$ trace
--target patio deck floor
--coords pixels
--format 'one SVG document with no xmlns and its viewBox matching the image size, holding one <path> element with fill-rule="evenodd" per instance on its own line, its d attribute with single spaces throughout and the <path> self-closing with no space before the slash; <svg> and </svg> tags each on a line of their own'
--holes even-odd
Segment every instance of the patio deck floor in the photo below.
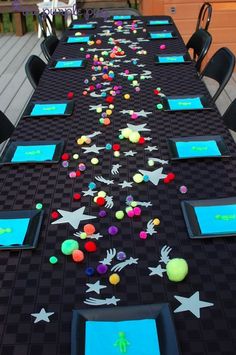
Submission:
<svg viewBox="0 0 236 355">
<path fill-rule="evenodd" d="M 42 39 L 38 39 L 36 33 L 28 33 L 21 37 L 17 37 L 12 34 L 1 34 L 0 37 L 0 110 L 2 110 L 12 122 L 16 126 L 23 110 L 33 94 L 33 89 L 26 76 L 25 71 L 25 64 L 30 55 L 34 54 L 39 56 L 44 59 L 40 46 Z M 221 114 L 223 114 L 228 106 L 236 97 L 236 74 L 235 72 L 226 87 L 216 102 L 218 108 Z M 214 92 L 216 87 L 215 83 L 207 79 L 206 83 L 210 92 Z M 232 132 L 231 133 L 236 141 L 236 133 Z M 3 148 L 0 144 L 0 153 Z"/>
</svg>

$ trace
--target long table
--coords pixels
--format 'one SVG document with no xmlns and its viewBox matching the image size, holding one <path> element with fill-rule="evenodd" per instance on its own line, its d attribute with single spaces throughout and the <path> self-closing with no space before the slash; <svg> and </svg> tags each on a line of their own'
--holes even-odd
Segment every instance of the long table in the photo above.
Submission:
<svg viewBox="0 0 236 355">
<path fill-rule="evenodd" d="M 98 123 L 100 116 L 95 110 L 89 110 L 89 105 L 105 104 L 105 99 L 82 94 L 85 88 L 92 84 L 91 77 L 95 72 L 91 70 L 93 54 L 101 52 L 87 52 L 88 48 L 113 48 L 107 42 L 110 37 L 135 41 L 139 38 L 146 38 L 146 34 L 141 28 L 135 33 L 126 34 L 116 31 L 111 36 L 99 36 L 105 28 L 99 27 L 114 25 L 99 19 L 95 30 L 89 31 L 102 40 L 102 45 L 84 46 L 85 52 L 80 51 L 80 45 L 59 43 L 52 59 L 82 57 L 91 53 L 86 69 L 57 71 L 46 69 L 31 100 L 65 100 L 69 91 L 75 94 L 75 108 L 72 117 L 21 119 L 11 140 L 54 140 L 61 139 L 65 141 L 65 151 L 71 155 L 79 153 L 79 160 L 70 159 L 69 168 L 64 168 L 61 163 L 52 165 L 34 164 L 5 165 L 0 167 L 0 202 L 1 210 L 33 209 L 37 203 L 42 203 L 45 211 L 45 216 L 36 250 L 4 251 L 0 252 L 0 331 L 1 337 L 0 354 L 5 355 L 26 355 L 70 354 L 70 339 L 72 310 L 90 307 L 83 302 L 90 297 L 104 299 L 114 296 L 119 299 L 118 306 L 160 303 L 170 303 L 181 351 L 185 355 L 221 354 L 234 355 L 236 347 L 236 276 L 236 247 L 234 238 L 219 238 L 200 240 L 189 239 L 180 204 L 183 199 L 202 199 L 234 196 L 236 187 L 236 172 L 235 145 L 215 106 L 213 111 L 164 112 L 155 108 L 160 99 L 153 91 L 159 86 L 165 95 L 205 95 L 210 101 L 210 96 L 203 82 L 199 80 L 194 65 L 155 65 L 154 58 L 156 54 L 185 52 L 185 46 L 174 24 L 160 28 L 175 30 L 179 38 L 159 41 L 146 41 L 138 43 L 148 54 L 138 54 L 126 44 L 119 44 L 126 54 L 114 69 L 116 75 L 112 85 L 122 85 L 122 94 L 115 97 L 114 108 L 109 127 Z M 103 190 L 114 199 L 114 208 L 106 209 L 108 217 L 91 220 L 103 238 L 97 240 L 98 252 L 87 254 L 84 264 L 77 264 L 60 252 L 61 244 L 67 238 L 77 239 L 72 234 L 76 231 L 68 224 L 52 224 L 51 213 L 58 209 L 72 211 L 85 205 L 85 214 L 97 216 L 100 209 L 93 201 L 92 196 L 83 196 L 82 192 L 88 190 L 88 182 L 96 182 L 98 191 Z M 207 135 L 218 134 L 222 135 L 232 155 L 230 159 L 206 159 L 171 162 L 166 139 L 176 136 Z M 109 284 L 108 275 L 87 277 L 85 273 L 86 266 L 96 267 L 99 261 L 106 257 L 106 251 L 111 248 L 126 252 L 128 257 L 138 258 L 138 264 L 128 266 L 120 272 L 120 282 L 116 287 Z M 166 245 L 172 248 L 171 257 L 185 258 L 189 266 L 189 273 L 186 279 L 179 283 L 169 281 L 166 274 L 151 276 L 148 268 L 158 266 L 161 248 Z M 157 187 L 149 183 L 133 184 L 132 188 L 121 188 L 119 184 L 125 180 L 129 182 L 139 169 L 153 170 L 146 165 L 150 156 L 170 161 L 168 165 L 163 165 L 163 173 L 173 172 L 177 177 L 171 184 L 165 184 L 162 179 Z M 91 139 L 93 144 L 103 148 L 108 143 L 121 145 L 121 154 L 119 158 L 114 157 L 112 151 L 104 150 L 99 154 L 85 154 L 76 141 L 80 136 L 91 134 L 96 130 L 102 133 Z M 126 140 L 118 140 L 119 130 L 128 124 L 145 124 L 150 131 L 142 132 L 144 136 L 153 138 L 143 145 L 133 144 Z M 127 195 L 132 195 L 135 201 L 151 201 L 152 207 L 142 207 L 142 216 L 134 220 L 127 217 L 118 222 L 114 216 L 116 211 L 125 209 Z M 190 312 L 173 313 L 181 304 L 174 296 L 190 298 L 197 290 L 201 301 L 213 303 L 212 307 L 200 308 L 200 319 Z M 158 232 L 145 240 L 139 239 L 139 232 L 144 229 L 148 221 L 158 217 L 162 223 L 154 229 Z M 126 77 L 118 74 L 127 69 L 138 75 L 141 89 L 137 94 Z M 41 308 L 54 313 L 48 322 L 35 323 L 31 314 L 40 312 Z M 86 293 L 86 283 L 93 283 L 98 280 L 107 286 L 100 294 Z M 132 122 L 129 114 L 121 114 L 121 110 L 147 111 L 153 113 Z M 86 170 L 76 179 L 69 178 L 69 172 L 74 171 L 80 161 L 86 164 Z M 106 185 L 95 180 L 95 175 L 114 180 L 114 184 Z M 106 230 L 112 225 L 119 227 L 119 233 L 111 237 Z M 119 175 L 111 175 L 112 164 L 120 164 Z M 151 78 L 141 80 L 140 75 L 145 70 L 151 71 Z M 58 256 L 58 263 L 53 266 L 48 260 L 52 255 Z M 180 185 L 186 185 L 189 191 L 184 195 L 179 192 Z M 141 68 L 126 59 L 139 58 L 138 64 L 146 65 Z M 82 193 L 81 201 L 72 200 L 75 192 Z M 150 18 L 141 18 L 138 27 L 146 28 L 145 21 Z M 97 156 L 100 164 L 92 166 L 90 159 Z M 149 146 L 159 147 L 157 151 L 144 150 Z M 160 43 L 166 43 L 166 51 L 160 50 Z M 123 94 L 130 94 L 130 100 L 123 99 Z M 124 155 L 131 150 L 135 152 L 134 156 Z M 77 31 L 67 30 L 66 35 Z M 101 82 L 98 76 L 94 84 Z M 85 78 L 89 80 L 88 84 L 84 83 Z M 81 247 L 85 242 L 79 240 Z"/>
</svg>

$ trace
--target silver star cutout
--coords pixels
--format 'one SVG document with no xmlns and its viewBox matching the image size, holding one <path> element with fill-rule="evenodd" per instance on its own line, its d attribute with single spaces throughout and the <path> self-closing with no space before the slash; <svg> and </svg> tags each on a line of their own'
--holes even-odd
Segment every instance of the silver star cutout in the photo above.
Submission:
<svg viewBox="0 0 236 355">
<path fill-rule="evenodd" d="M 147 125 L 145 124 L 136 125 L 130 124 L 128 122 L 127 127 L 133 131 L 138 132 L 146 131 L 150 131 L 150 129 L 144 127 Z"/>
<path fill-rule="evenodd" d="M 131 150 L 127 152 L 124 152 L 124 155 L 127 156 L 134 156 L 138 153 L 136 152 Z"/>
<path fill-rule="evenodd" d="M 156 187 L 158 184 L 160 179 L 162 179 L 166 178 L 167 175 L 166 174 L 162 174 L 163 168 L 160 168 L 153 171 L 141 170 L 138 171 L 143 175 L 147 175 L 149 177 L 149 181 L 153 183 Z"/>
<path fill-rule="evenodd" d="M 152 272 L 148 275 L 150 276 L 157 275 L 161 277 L 163 277 L 163 273 L 166 272 L 166 269 L 164 269 L 160 266 L 162 265 L 158 265 L 157 267 L 148 267 L 148 269 Z"/>
<path fill-rule="evenodd" d="M 52 224 L 56 224 L 69 223 L 74 229 L 78 229 L 79 224 L 80 226 L 81 221 L 93 219 L 97 218 L 98 217 L 84 214 L 85 207 L 82 207 L 72 212 L 67 211 L 63 210 L 57 210 L 62 216 L 63 217 L 53 222 L 52 223 Z"/>
<path fill-rule="evenodd" d="M 90 105 L 89 108 L 90 106 L 89 111 L 95 111 L 99 108 L 103 108 L 101 109 L 109 107 L 101 104 L 97 104 L 99 105 Z"/>
<path fill-rule="evenodd" d="M 86 293 L 91 292 L 97 292 L 95 293 L 100 294 L 100 290 L 105 288 L 108 287 L 104 285 L 100 285 L 100 281 L 95 282 L 94 284 L 90 283 L 86 283 L 87 287 L 88 285 L 88 290 L 87 288 Z"/>
<path fill-rule="evenodd" d="M 86 191 L 82 191 L 84 197 L 85 196 L 92 196 L 93 197 L 97 192 L 97 191 L 89 189 Z"/>
<path fill-rule="evenodd" d="M 159 149 L 155 146 L 148 146 L 145 148 L 144 149 L 150 152 L 157 150 Z"/>
<path fill-rule="evenodd" d="M 53 312 L 46 312 L 44 308 L 42 308 L 39 313 L 32 313 L 31 316 L 35 317 L 34 323 L 37 323 L 41 321 L 50 322 L 49 317 L 55 313 Z"/>
<path fill-rule="evenodd" d="M 203 301 L 200 301 L 199 296 L 199 290 L 192 295 L 192 296 L 188 298 L 179 296 L 174 296 L 181 304 L 179 307 L 174 310 L 174 313 L 184 312 L 185 311 L 189 311 L 193 314 L 198 318 L 200 318 L 200 309 L 202 308 L 209 307 L 215 305 L 212 303 L 207 302 Z"/>
<path fill-rule="evenodd" d="M 122 189 L 132 187 L 133 183 L 134 182 L 127 182 L 126 180 L 122 181 L 124 182 L 117 184 L 120 185 Z"/>
<path fill-rule="evenodd" d="M 139 117 L 145 117 L 145 119 L 148 115 L 152 114 L 152 112 L 148 112 L 144 110 L 139 111 L 135 112 Z"/>
<path fill-rule="evenodd" d="M 97 147 L 96 144 L 91 145 L 93 146 L 87 147 L 82 147 L 82 150 L 83 148 L 85 154 L 90 153 L 94 153 L 99 154 L 100 152 L 98 151 L 105 149 L 105 147 Z"/>
</svg>

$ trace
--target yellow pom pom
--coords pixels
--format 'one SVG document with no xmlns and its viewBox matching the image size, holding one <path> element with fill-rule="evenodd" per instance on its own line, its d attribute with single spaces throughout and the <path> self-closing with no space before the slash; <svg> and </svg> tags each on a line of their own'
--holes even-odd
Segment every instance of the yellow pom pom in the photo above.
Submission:
<svg viewBox="0 0 236 355">
<path fill-rule="evenodd" d="M 130 142 L 134 143 L 138 143 L 139 140 L 141 136 L 140 135 L 138 132 L 132 132 L 129 137 Z"/>
<path fill-rule="evenodd" d="M 128 100 L 129 98 L 130 100 L 130 95 L 129 94 L 125 94 L 124 97 L 124 99 Z"/>
<path fill-rule="evenodd" d="M 132 130 L 128 128 L 126 128 L 122 130 L 121 133 L 123 137 L 128 138 L 129 138 L 130 134 L 131 136 Z"/>
<path fill-rule="evenodd" d="M 77 160 L 79 157 L 79 155 L 78 154 L 74 154 L 73 157 L 73 159 Z"/>
<path fill-rule="evenodd" d="M 153 224 L 156 226 L 160 224 L 160 220 L 157 218 L 156 217 L 153 221 Z"/>
<path fill-rule="evenodd" d="M 114 153 L 114 157 L 120 157 L 120 152 L 119 151 L 115 151 Z"/>
<path fill-rule="evenodd" d="M 99 162 L 98 158 L 93 158 L 92 157 L 91 162 L 93 165 L 97 165 Z"/>
<path fill-rule="evenodd" d="M 106 196 L 106 192 L 104 191 L 99 191 L 98 193 L 98 197 L 102 197 L 105 198 Z"/>
<path fill-rule="evenodd" d="M 115 285 L 117 285 L 120 281 L 120 277 L 117 273 L 113 273 L 115 274 L 110 275 L 109 280 L 110 284 Z"/>
<path fill-rule="evenodd" d="M 77 143 L 78 145 L 82 145 L 84 143 L 82 138 L 78 138 L 80 139 L 77 139 Z"/>
<path fill-rule="evenodd" d="M 143 182 L 143 175 L 142 175 L 138 173 L 134 175 L 133 178 L 134 182 L 139 183 Z"/>
</svg>

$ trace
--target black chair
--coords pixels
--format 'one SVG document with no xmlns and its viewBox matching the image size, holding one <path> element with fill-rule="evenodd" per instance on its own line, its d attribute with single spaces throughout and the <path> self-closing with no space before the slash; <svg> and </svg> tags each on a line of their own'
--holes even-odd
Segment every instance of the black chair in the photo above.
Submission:
<svg viewBox="0 0 236 355">
<path fill-rule="evenodd" d="M 25 68 L 26 74 L 30 82 L 35 90 L 38 85 L 39 81 L 43 72 L 46 67 L 46 65 L 44 61 L 42 59 L 35 55 L 31 55 L 27 61 L 25 65 Z"/>
<path fill-rule="evenodd" d="M 222 118 L 227 127 L 228 128 L 236 132 L 236 99 L 234 99 L 234 100 L 229 106 L 225 112 Z"/>
<path fill-rule="evenodd" d="M 197 71 L 200 71 L 201 64 L 209 49 L 212 42 L 212 37 L 210 33 L 205 30 L 201 29 L 199 29 L 193 34 L 186 45 L 187 50 L 192 49 L 193 51 L 193 60 L 197 63 L 195 64 Z"/>
<path fill-rule="evenodd" d="M 49 17 L 46 13 L 40 13 L 38 16 L 38 21 L 42 31 L 43 37 L 45 38 L 51 35 L 57 36 L 56 33 L 56 31 L 53 23 Z"/>
<path fill-rule="evenodd" d="M 207 31 L 210 24 L 211 19 L 212 15 L 212 6 L 209 2 L 205 2 L 201 7 L 199 13 L 196 27 L 196 31 L 201 28 Z"/>
<path fill-rule="evenodd" d="M 56 36 L 52 35 L 46 38 L 45 38 L 41 44 L 41 48 L 44 55 L 47 61 L 49 61 L 57 46 L 59 42 L 58 38 Z"/>
<path fill-rule="evenodd" d="M 15 128 L 13 124 L 11 122 L 1 110 L 0 113 L 0 143 L 1 143 L 8 139 L 12 134 Z"/>
<path fill-rule="evenodd" d="M 233 72 L 235 65 L 235 57 L 233 53 L 227 48 L 223 47 L 218 50 L 212 57 L 207 64 L 203 70 L 200 75 L 200 78 L 203 78 L 205 76 L 210 78 L 213 79 L 218 82 L 219 86 L 213 97 L 213 101 L 217 101 L 216 100 L 228 82 Z"/>
</svg>

